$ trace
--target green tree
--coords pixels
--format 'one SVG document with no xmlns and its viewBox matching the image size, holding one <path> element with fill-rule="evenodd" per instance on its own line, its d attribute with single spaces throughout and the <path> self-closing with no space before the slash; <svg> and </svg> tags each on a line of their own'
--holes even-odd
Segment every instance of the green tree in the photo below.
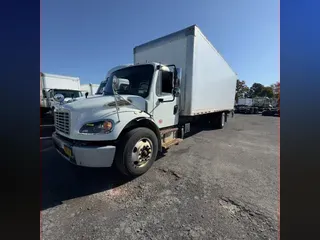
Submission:
<svg viewBox="0 0 320 240">
<path fill-rule="evenodd" d="M 244 80 L 240 81 L 238 78 L 236 86 L 236 91 L 235 98 L 236 102 L 237 102 L 239 98 L 244 97 L 246 97 L 247 93 L 248 93 L 249 89 Z"/>
<path fill-rule="evenodd" d="M 263 87 L 263 88 L 260 94 L 260 97 L 264 97 L 273 98 L 274 96 L 274 89 L 270 86 L 266 87 Z"/>
<path fill-rule="evenodd" d="M 249 93 L 250 97 L 254 98 L 255 97 L 260 97 L 264 96 L 263 93 L 264 85 L 263 85 L 259 83 L 253 83 L 253 84 L 250 88 Z"/>
</svg>

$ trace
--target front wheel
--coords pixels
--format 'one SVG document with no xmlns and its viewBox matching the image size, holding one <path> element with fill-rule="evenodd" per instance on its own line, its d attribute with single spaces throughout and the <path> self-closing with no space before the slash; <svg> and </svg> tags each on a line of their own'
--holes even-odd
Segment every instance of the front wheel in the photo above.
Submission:
<svg viewBox="0 0 320 240">
<path fill-rule="evenodd" d="M 115 160 L 115 164 L 118 169 L 123 174 L 132 177 L 136 177 L 143 174 L 148 171 L 154 162 L 157 156 L 158 152 L 158 140 L 154 132 L 147 128 L 136 128 L 126 133 L 119 144 L 119 148 L 117 150 L 117 155 Z"/>
</svg>

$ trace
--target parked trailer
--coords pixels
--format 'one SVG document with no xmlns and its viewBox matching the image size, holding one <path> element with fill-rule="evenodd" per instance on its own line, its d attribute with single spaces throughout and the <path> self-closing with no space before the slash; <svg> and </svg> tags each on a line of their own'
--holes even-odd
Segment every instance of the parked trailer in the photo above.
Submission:
<svg viewBox="0 0 320 240">
<path fill-rule="evenodd" d="M 71 163 L 82 166 L 91 167 L 110 167 L 114 165 L 124 174 L 133 177 L 143 174 L 151 167 L 156 158 L 158 153 L 182 141 L 185 135 L 190 131 L 191 123 L 199 120 L 210 123 L 214 127 L 223 128 L 226 122 L 227 114 L 233 110 L 237 76 L 226 62 L 201 32 L 197 26 L 194 25 L 185 29 L 134 48 L 134 65 L 117 70 L 112 73 L 104 88 L 103 95 L 63 105 L 55 111 L 55 118 L 62 120 L 55 123 L 56 131 L 53 135 L 53 142 L 58 152 Z"/>
<path fill-rule="evenodd" d="M 253 104 L 253 99 L 251 98 L 239 98 L 237 104 L 239 105 L 252 106 Z"/>
<path fill-rule="evenodd" d="M 254 98 L 253 99 L 253 106 L 258 108 L 260 112 L 265 111 L 263 110 L 267 110 L 273 107 L 272 104 L 273 100 L 267 97 L 256 97 Z"/>
<path fill-rule="evenodd" d="M 255 114 L 259 113 L 259 108 L 254 106 L 242 105 L 236 105 L 235 108 L 235 113 L 251 114 Z"/>
<path fill-rule="evenodd" d="M 274 99 L 270 99 L 267 97 L 257 97 L 253 98 L 239 98 L 236 106 L 235 107 L 235 112 L 237 113 L 252 114 L 256 114 L 263 111 L 271 109 L 275 103 Z"/>
<path fill-rule="evenodd" d="M 254 102 L 252 98 L 239 98 L 235 107 L 235 113 L 251 114 L 255 114 L 259 112 L 259 108 L 254 106 Z"/>
</svg>

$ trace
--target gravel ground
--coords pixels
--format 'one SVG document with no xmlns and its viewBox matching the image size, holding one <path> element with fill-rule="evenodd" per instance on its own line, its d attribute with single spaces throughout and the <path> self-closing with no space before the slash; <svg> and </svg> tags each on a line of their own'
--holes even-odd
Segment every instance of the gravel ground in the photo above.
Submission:
<svg viewBox="0 0 320 240">
<path fill-rule="evenodd" d="M 64 160 L 51 148 L 42 151 L 42 193 L 41 234 L 43 240 L 64 239 L 175 239 L 278 239 L 278 200 L 279 190 L 278 186 L 279 158 L 279 118 L 254 115 L 237 115 L 221 130 L 201 131 L 185 139 L 180 145 L 172 147 L 164 157 L 160 158 L 146 174 L 132 181 L 127 181 L 109 169 L 87 169 L 73 166 Z"/>
</svg>

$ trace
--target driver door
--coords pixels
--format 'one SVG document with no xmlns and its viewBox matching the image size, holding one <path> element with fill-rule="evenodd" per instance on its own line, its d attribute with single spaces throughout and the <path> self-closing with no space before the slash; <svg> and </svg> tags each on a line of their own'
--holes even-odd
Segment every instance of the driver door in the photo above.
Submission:
<svg viewBox="0 0 320 240">
<path fill-rule="evenodd" d="M 179 114 L 179 107 L 178 98 L 175 98 L 172 93 L 173 91 L 173 73 L 166 71 L 158 70 L 158 76 L 156 86 L 156 92 L 154 100 L 154 109 L 152 114 L 156 124 L 157 124 L 160 129 L 163 128 L 173 126 L 178 124 Z"/>
</svg>

